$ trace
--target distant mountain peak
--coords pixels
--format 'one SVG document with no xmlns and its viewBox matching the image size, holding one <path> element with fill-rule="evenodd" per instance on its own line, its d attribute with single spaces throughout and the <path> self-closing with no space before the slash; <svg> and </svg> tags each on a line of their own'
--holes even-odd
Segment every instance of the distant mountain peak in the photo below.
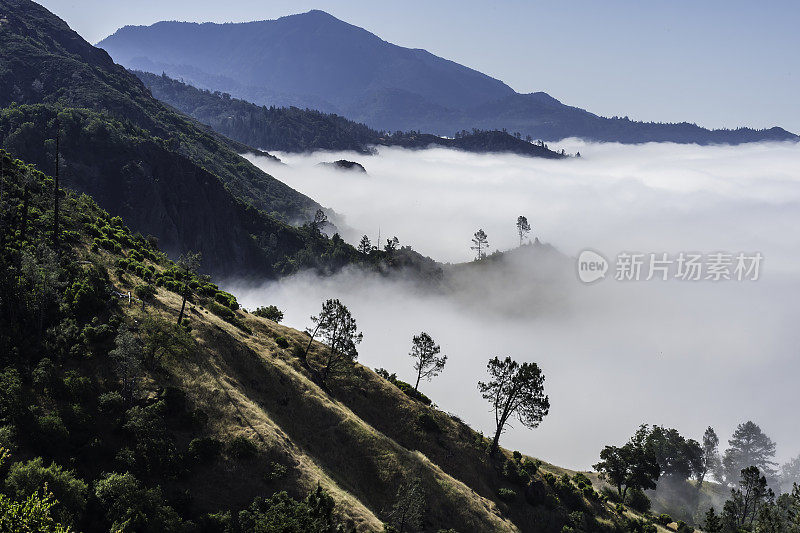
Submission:
<svg viewBox="0 0 800 533">
<path fill-rule="evenodd" d="M 590 140 L 630 143 L 665 141 L 702 144 L 799 139 L 780 129 L 759 130 L 743 129 L 711 131 L 691 124 L 667 124 L 612 120 L 563 103 L 543 91 L 520 95 L 502 81 L 419 48 L 406 48 L 385 41 L 375 34 L 341 20 L 323 10 L 314 10 L 269 21 L 235 24 L 188 25 L 166 28 L 157 25 L 120 32 L 98 43 L 118 62 L 132 69 L 167 75 L 201 88 L 221 91 L 260 105 L 305 107 L 341 115 L 379 130 L 423 131 L 448 136 L 458 131 L 476 128 L 483 130 L 503 129 L 540 140 L 555 141 L 568 137 L 581 137 Z"/>
</svg>

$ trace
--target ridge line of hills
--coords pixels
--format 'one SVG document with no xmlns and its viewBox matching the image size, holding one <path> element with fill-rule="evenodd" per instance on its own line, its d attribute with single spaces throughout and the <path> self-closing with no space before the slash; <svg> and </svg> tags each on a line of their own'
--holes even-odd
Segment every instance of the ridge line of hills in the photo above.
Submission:
<svg viewBox="0 0 800 533">
<path fill-rule="evenodd" d="M 710 130 L 688 123 L 644 123 L 616 117 L 607 118 L 562 103 L 545 92 L 519 94 L 501 81 L 423 50 L 401 47 L 319 10 L 272 20 L 221 24 L 209 23 L 161 22 L 148 26 L 125 26 L 97 44 L 128 68 L 179 78 L 198 88 L 224 92 L 258 105 L 309 108 L 346 117 L 380 131 L 423 131 L 446 137 L 463 130 L 506 130 L 550 142 L 576 136 L 586 140 L 628 143 L 665 142 L 708 144 L 735 144 L 760 141 L 798 141 L 800 137 L 779 127 L 758 130 L 750 128 Z"/>
<path fill-rule="evenodd" d="M 455 138 L 445 138 L 435 135 L 417 132 L 392 132 L 378 131 L 340 116 L 309 109 L 259 106 L 241 99 L 232 98 L 229 94 L 200 89 L 167 76 L 133 70 L 134 74 L 140 79 L 156 98 L 207 125 L 220 134 L 250 146 L 269 151 L 300 152 L 319 150 L 347 150 L 365 154 L 374 153 L 374 146 L 394 146 L 413 149 L 438 146 L 478 153 L 512 153 L 520 155 L 556 159 L 567 156 L 564 152 L 553 151 L 543 144 L 535 144 L 503 131 L 460 131 Z"/>
</svg>

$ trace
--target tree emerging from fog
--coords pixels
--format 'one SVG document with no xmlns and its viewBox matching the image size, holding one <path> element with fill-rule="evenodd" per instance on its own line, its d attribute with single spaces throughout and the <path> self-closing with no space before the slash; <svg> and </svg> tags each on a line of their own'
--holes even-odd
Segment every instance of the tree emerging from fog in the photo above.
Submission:
<svg viewBox="0 0 800 533">
<path fill-rule="evenodd" d="M 516 226 L 519 237 L 520 245 L 522 247 L 525 236 L 531 231 L 531 227 L 526 217 L 521 215 L 517 219 Z"/>
<path fill-rule="evenodd" d="M 492 379 L 487 382 L 479 382 L 478 387 L 483 397 L 489 400 L 495 413 L 496 429 L 490 451 L 492 456 L 497 452 L 500 436 L 512 417 L 516 417 L 522 425 L 531 429 L 536 428 L 549 411 L 549 398 L 544 393 L 544 376 L 536 363 L 524 363 L 520 364 L 508 357 L 503 360 L 496 357 L 487 362 L 487 371 Z"/>
<path fill-rule="evenodd" d="M 360 241 L 357 250 L 363 255 L 361 256 L 368 257 L 372 250 L 372 245 L 370 240 L 367 235 L 363 235 Z"/>
<path fill-rule="evenodd" d="M 302 357 L 303 365 L 312 372 L 322 385 L 326 386 L 329 379 L 334 375 L 344 373 L 351 369 L 358 355 L 356 346 L 363 340 L 363 334 L 357 331 L 357 325 L 348 308 L 337 299 L 330 299 L 323 303 L 321 312 L 316 316 L 312 316 L 311 321 L 315 325 L 307 330 L 310 338 Z M 324 345 L 323 353 L 314 367 L 308 357 L 314 338 L 319 335 Z"/>
<path fill-rule="evenodd" d="M 484 251 L 488 246 L 488 237 L 483 229 L 479 229 L 474 235 L 472 239 L 472 244 L 471 249 L 476 251 L 476 259 L 479 260 L 483 259 L 487 255 Z"/>
<path fill-rule="evenodd" d="M 414 368 L 417 374 L 414 390 L 418 390 L 418 386 L 421 379 L 426 379 L 429 381 L 443 370 L 447 360 L 447 355 L 438 356 L 442 348 L 435 342 L 428 333 L 422 331 L 419 335 L 415 335 L 412 340 L 412 349 L 409 355 L 415 359 Z"/>
<path fill-rule="evenodd" d="M 709 426 L 704 433 L 702 441 L 703 456 L 702 467 L 698 474 L 698 485 L 702 485 L 707 473 L 716 471 L 720 462 L 718 450 L 719 438 L 713 428 Z"/>
<path fill-rule="evenodd" d="M 727 484 L 735 484 L 739 477 L 741 470 L 754 465 L 769 479 L 773 479 L 776 474 L 776 464 L 773 460 L 776 452 L 776 445 L 761 429 L 758 425 L 751 421 L 748 421 L 738 425 L 729 442 L 729 448 L 725 451 L 722 461 L 722 470 Z"/>
</svg>

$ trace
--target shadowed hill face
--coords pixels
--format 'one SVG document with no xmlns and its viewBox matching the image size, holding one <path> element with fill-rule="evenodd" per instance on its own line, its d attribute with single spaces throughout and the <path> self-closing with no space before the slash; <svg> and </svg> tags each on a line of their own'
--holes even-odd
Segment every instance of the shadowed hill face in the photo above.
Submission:
<svg viewBox="0 0 800 533">
<path fill-rule="evenodd" d="M 208 130 L 156 100 L 138 78 L 111 60 L 107 53 L 88 44 L 60 19 L 36 3 L 26 0 L 0 0 L 0 108 L 0 146 L 50 172 L 53 168 L 56 116 L 62 119 L 61 175 L 66 185 L 95 196 L 112 214 L 124 214 L 137 231 L 155 234 L 171 254 L 191 250 L 202 250 L 206 269 L 217 274 L 270 275 L 276 261 L 303 248 L 308 239 L 287 225 L 305 221 L 320 205 L 242 159 L 238 154 L 252 149 Z"/>
<path fill-rule="evenodd" d="M 562 103 L 545 93 L 519 94 L 500 81 L 420 49 L 412 49 L 395 46 L 366 31 L 318 10 L 274 20 L 231 24 L 160 22 L 150 26 L 126 26 L 97 44 L 129 68 L 181 78 L 198 87 L 226 92 L 259 105 L 308 107 L 345 116 L 379 130 L 423 131 L 439 135 L 452 135 L 454 131 L 478 129 L 504 129 L 545 140 L 559 140 L 569 137 L 628 143 L 663 141 L 704 144 L 748 142 L 766 140 L 798 140 L 797 136 L 776 127 L 768 130 L 708 130 L 689 123 L 671 124 L 633 122 L 626 119 L 608 119 Z"/>
</svg>

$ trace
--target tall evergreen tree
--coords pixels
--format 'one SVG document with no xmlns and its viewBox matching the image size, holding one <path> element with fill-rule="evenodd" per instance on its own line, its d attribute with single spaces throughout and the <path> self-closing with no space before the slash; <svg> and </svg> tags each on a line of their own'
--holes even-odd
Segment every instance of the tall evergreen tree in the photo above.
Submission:
<svg viewBox="0 0 800 533">
<path fill-rule="evenodd" d="M 323 303 L 321 312 L 316 316 L 312 316 L 311 320 L 314 326 L 306 331 L 310 337 L 303 356 L 304 365 L 312 372 L 324 387 L 331 376 L 344 372 L 351 368 L 358 356 L 356 345 L 362 341 L 364 335 L 357 331 L 357 325 L 348 308 L 337 299 L 330 299 Z M 322 342 L 326 345 L 322 356 L 316 368 L 312 368 L 308 359 L 308 354 L 314 339 L 317 335 L 321 336 Z"/>
<path fill-rule="evenodd" d="M 531 227 L 526 217 L 521 215 L 517 219 L 516 225 L 519 237 L 520 245 L 522 246 L 524 238 L 531 230 Z"/>
<path fill-rule="evenodd" d="M 365 258 L 370 254 L 372 250 L 372 246 L 369 238 L 367 235 L 363 235 L 359 243 L 358 250 Z"/>
<path fill-rule="evenodd" d="M 476 251 L 477 255 L 476 259 L 480 260 L 484 258 L 486 254 L 483 250 L 488 247 L 488 238 L 486 234 L 483 229 L 479 229 L 474 235 L 472 240 L 473 246 L 471 246 L 471 249 Z"/>
<path fill-rule="evenodd" d="M 748 421 L 738 425 L 731 438 L 728 442 L 729 447 L 725 452 L 723 459 L 723 464 L 726 480 L 730 485 L 738 479 L 738 473 L 747 467 L 754 466 L 764 473 L 767 478 L 773 478 L 776 473 L 775 468 L 777 464 L 773 461 L 776 451 L 776 445 L 761 429 L 758 425 L 751 421 Z"/>
<path fill-rule="evenodd" d="M 719 439 L 713 427 L 709 426 L 704 433 L 702 441 L 702 449 L 703 453 L 702 462 L 702 466 L 698 473 L 697 479 L 699 488 L 702 484 L 708 472 L 714 472 L 719 462 L 719 456 L 718 449 Z"/>
</svg>

